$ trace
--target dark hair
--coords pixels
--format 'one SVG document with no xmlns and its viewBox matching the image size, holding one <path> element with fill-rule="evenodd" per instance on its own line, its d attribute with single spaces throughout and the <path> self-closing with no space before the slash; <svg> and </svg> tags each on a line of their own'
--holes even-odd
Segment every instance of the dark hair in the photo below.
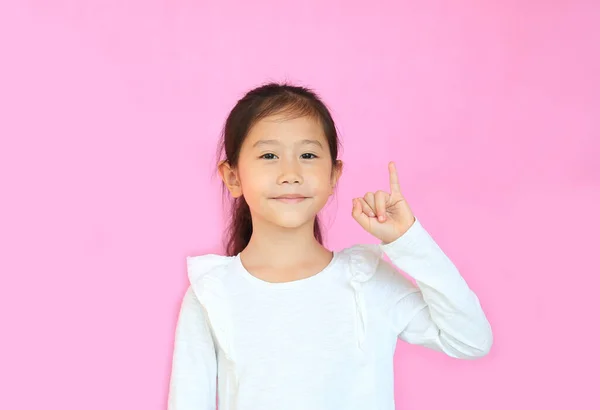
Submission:
<svg viewBox="0 0 600 410">
<path fill-rule="evenodd" d="M 282 83 L 269 83 L 248 91 L 244 97 L 240 99 L 231 111 L 225 123 L 219 148 L 219 158 L 228 162 L 231 167 L 235 168 L 238 164 L 239 154 L 243 143 L 253 125 L 267 116 L 283 113 L 290 114 L 296 118 L 302 116 L 310 116 L 319 121 L 322 127 L 330 149 L 333 171 L 337 160 L 339 144 L 338 135 L 334 121 L 329 110 L 320 98 L 313 90 L 303 87 Z M 233 199 L 231 206 L 231 214 L 224 241 L 227 256 L 235 256 L 247 246 L 252 234 L 252 221 L 249 207 L 243 196 Z M 314 234 L 319 243 L 323 244 L 323 237 L 318 217 L 316 217 L 314 227 Z M 223 184 L 223 195 L 227 190 Z"/>
</svg>

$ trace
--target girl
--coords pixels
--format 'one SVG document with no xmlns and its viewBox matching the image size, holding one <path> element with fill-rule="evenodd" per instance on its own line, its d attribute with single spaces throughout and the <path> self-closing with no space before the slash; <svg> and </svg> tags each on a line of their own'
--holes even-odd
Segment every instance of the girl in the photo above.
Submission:
<svg viewBox="0 0 600 410">
<path fill-rule="evenodd" d="M 390 192 L 377 191 L 352 200 L 352 217 L 381 242 L 377 245 L 357 245 L 335 253 L 324 247 L 317 213 L 325 206 L 342 173 L 342 163 L 338 158 L 338 138 L 334 121 L 325 105 L 312 90 L 288 85 L 269 84 L 250 91 L 235 105 L 225 124 L 222 145 L 224 156 L 217 169 L 233 201 L 226 256 L 211 254 L 186 258 L 191 286 L 183 298 L 176 333 L 169 397 L 169 410 L 214 410 L 218 400 L 219 410 L 394 410 L 393 359 L 397 339 L 438 350 L 454 358 L 473 359 L 487 355 L 493 342 L 491 328 L 477 298 L 451 262 L 413 214 L 401 191 L 394 163 L 389 164 Z M 397 271 L 396 267 L 415 279 L 418 287 Z M 382 258 L 384 253 L 392 260 L 391 264 Z"/>
</svg>

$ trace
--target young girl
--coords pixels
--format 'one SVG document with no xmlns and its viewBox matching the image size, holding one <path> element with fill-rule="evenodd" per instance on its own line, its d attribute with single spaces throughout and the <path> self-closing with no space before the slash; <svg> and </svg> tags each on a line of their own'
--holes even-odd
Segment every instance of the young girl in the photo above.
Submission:
<svg viewBox="0 0 600 410">
<path fill-rule="evenodd" d="M 222 145 L 224 156 L 217 169 L 233 201 L 226 256 L 211 254 L 186 258 L 191 286 L 183 298 L 176 334 L 169 397 L 169 410 L 215 410 L 218 397 L 219 410 L 394 410 L 393 359 L 397 339 L 435 349 L 455 358 L 472 359 L 487 355 L 492 343 L 492 331 L 478 300 L 457 269 L 415 217 L 402 194 L 393 162 L 389 164 L 390 191 L 370 192 L 352 201 L 352 217 L 381 243 L 377 245 L 357 245 L 335 253 L 322 246 L 322 236 L 317 214 L 326 204 L 342 173 L 342 163 L 338 158 L 338 138 L 334 122 L 324 103 L 309 89 L 287 85 L 271 84 L 249 91 L 232 110 L 225 124 Z M 416 279 L 416 288 L 396 267 Z M 384 253 L 391 259 L 393 265 L 382 258 Z"/>
</svg>

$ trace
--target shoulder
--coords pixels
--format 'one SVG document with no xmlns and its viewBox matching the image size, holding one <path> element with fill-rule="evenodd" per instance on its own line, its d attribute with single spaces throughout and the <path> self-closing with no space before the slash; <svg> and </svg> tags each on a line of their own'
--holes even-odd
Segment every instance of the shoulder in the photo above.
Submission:
<svg viewBox="0 0 600 410">
<path fill-rule="evenodd" d="M 339 254 L 345 258 L 349 266 L 352 279 L 361 282 L 365 282 L 373 278 L 376 272 L 383 255 L 381 247 L 376 244 L 356 244 L 340 251 Z"/>
<path fill-rule="evenodd" d="M 346 256 L 352 282 L 359 283 L 366 291 L 375 293 L 382 297 L 386 296 L 411 293 L 416 290 L 415 286 L 402 274 L 398 270 L 392 263 L 385 259 L 385 246 L 380 244 L 358 244 L 350 247 L 346 248 L 340 252 Z"/>
<path fill-rule="evenodd" d="M 190 256 L 186 256 L 187 271 L 187 275 L 192 289 L 195 295 L 201 302 L 209 294 L 219 293 L 223 287 L 223 283 L 230 275 L 231 267 L 234 257 L 215 254 L 204 254 L 206 255 Z"/>
<path fill-rule="evenodd" d="M 223 276 L 226 272 L 226 267 L 232 262 L 233 257 L 226 256 L 215 254 L 203 254 L 205 255 L 191 256 L 187 256 L 186 259 L 187 271 L 188 277 L 191 283 L 195 282 L 209 276 Z"/>
</svg>

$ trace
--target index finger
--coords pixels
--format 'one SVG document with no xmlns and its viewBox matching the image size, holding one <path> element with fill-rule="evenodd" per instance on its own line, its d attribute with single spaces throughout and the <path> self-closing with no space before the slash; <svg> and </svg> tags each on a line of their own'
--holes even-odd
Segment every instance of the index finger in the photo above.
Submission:
<svg viewBox="0 0 600 410">
<path fill-rule="evenodd" d="M 392 162 L 394 161 L 390 162 L 388 168 L 389 168 L 390 182 L 391 193 L 401 194 L 400 186 L 399 184 L 397 172 L 394 162 Z"/>
</svg>

